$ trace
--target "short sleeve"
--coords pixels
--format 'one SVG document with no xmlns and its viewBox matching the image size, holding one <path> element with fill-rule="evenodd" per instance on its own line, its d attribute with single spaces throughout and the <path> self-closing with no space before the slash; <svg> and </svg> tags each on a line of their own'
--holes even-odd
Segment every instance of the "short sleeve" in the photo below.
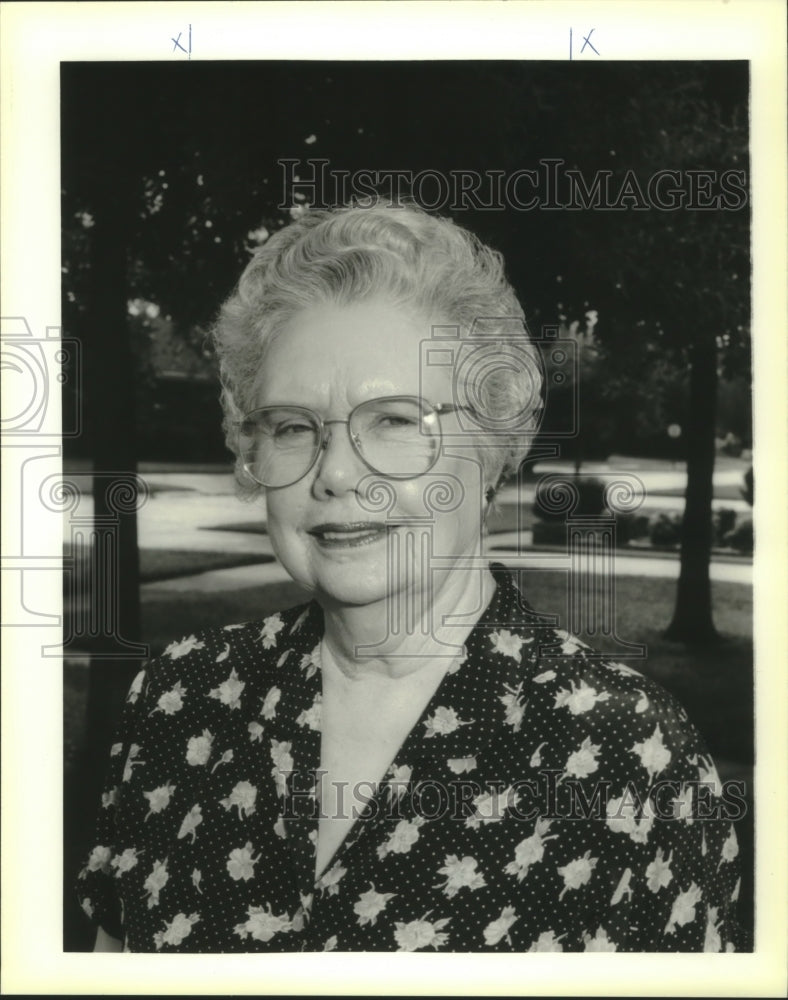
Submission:
<svg viewBox="0 0 788 1000">
<path fill-rule="evenodd" d="M 123 922 L 122 905 L 116 889 L 118 877 L 122 874 L 123 858 L 118 849 L 120 828 L 119 820 L 125 787 L 142 749 L 137 741 L 145 711 L 148 672 L 144 668 L 137 675 L 131 684 L 110 751 L 109 762 L 95 826 L 93 845 L 76 881 L 77 897 L 82 909 L 94 924 L 118 939 L 123 939 Z"/>
</svg>

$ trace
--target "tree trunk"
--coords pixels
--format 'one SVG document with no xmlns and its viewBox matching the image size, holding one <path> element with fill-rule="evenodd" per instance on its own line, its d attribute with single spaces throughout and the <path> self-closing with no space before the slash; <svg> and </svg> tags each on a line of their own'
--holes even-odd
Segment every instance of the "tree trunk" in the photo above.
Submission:
<svg viewBox="0 0 788 1000">
<path fill-rule="evenodd" d="M 689 643 L 713 642 L 720 639 L 712 619 L 710 568 L 712 537 L 712 511 L 717 383 L 717 354 L 713 336 L 706 336 L 690 349 L 689 424 L 686 437 L 687 483 L 681 534 L 681 561 L 674 616 L 664 636 L 669 639 Z"/>
</svg>

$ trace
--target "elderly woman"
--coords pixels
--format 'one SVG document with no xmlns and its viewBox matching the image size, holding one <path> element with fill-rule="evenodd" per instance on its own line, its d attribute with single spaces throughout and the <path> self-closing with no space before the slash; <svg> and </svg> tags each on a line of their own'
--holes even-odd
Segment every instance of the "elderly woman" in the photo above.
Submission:
<svg viewBox="0 0 788 1000">
<path fill-rule="evenodd" d="M 206 629 L 170 646 L 135 679 L 115 745 L 94 848 L 78 879 L 81 903 L 98 927 L 97 950 L 221 952 L 342 950 L 533 951 L 716 951 L 733 949 L 738 881 L 736 839 L 714 765 L 683 711 L 665 692 L 630 668 L 606 660 L 542 620 L 526 604 L 510 572 L 482 558 L 483 520 L 496 487 L 527 452 L 540 407 L 540 367 L 500 257 L 460 227 L 412 208 L 369 206 L 308 213 L 260 247 L 222 311 L 215 332 L 223 379 L 227 434 L 243 489 L 265 494 L 268 534 L 284 569 L 314 596 L 310 603 L 249 623 Z"/>
</svg>

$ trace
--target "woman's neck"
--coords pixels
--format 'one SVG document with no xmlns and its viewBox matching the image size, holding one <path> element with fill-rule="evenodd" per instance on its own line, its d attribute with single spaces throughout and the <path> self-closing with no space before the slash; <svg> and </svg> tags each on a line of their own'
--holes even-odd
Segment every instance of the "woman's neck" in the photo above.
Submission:
<svg viewBox="0 0 788 1000">
<path fill-rule="evenodd" d="M 448 666 L 461 652 L 463 643 L 491 600 L 496 585 L 489 570 L 450 570 L 443 574 L 432 574 L 433 585 L 431 593 L 397 593 L 373 604 L 360 606 L 334 605 L 324 606 L 325 624 L 324 640 L 335 663 L 348 678 L 378 674 L 392 678 L 410 675 L 440 657 Z M 443 619 L 450 615 L 463 624 L 445 625 Z"/>
</svg>

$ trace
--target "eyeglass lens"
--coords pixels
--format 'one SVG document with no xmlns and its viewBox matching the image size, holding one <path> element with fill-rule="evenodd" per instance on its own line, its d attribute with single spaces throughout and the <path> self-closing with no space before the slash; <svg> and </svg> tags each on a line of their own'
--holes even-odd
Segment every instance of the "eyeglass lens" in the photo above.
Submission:
<svg viewBox="0 0 788 1000">
<path fill-rule="evenodd" d="M 355 450 L 371 469 L 384 475 L 404 478 L 417 476 L 427 471 L 434 464 L 440 445 L 440 430 L 437 413 L 418 399 L 392 397 L 365 402 L 353 410 L 348 421 L 348 431 Z M 242 456 L 247 470 L 257 482 L 270 487 L 290 485 L 304 476 L 315 462 L 321 446 L 321 424 L 316 414 L 300 407 L 266 407 L 253 412 L 246 417 L 241 426 Z"/>
</svg>

